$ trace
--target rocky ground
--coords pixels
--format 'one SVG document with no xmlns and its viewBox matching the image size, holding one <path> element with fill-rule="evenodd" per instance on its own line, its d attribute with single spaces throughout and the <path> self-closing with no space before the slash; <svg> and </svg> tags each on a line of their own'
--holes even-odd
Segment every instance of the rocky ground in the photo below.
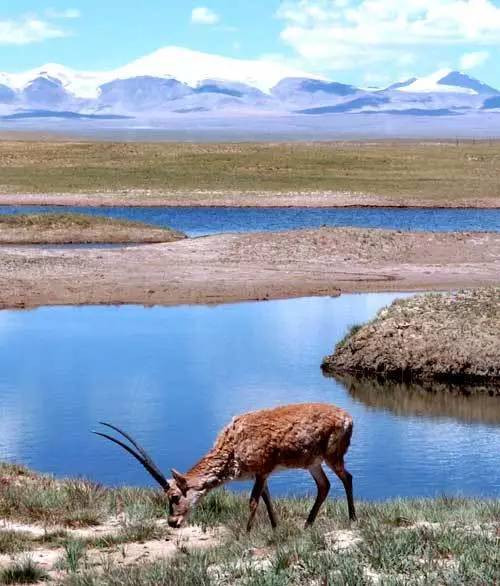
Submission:
<svg viewBox="0 0 500 586">
<path fill-rule="evenodd" d="M 500 395 L 500 287 L 491 287 L 447 293 L 421 295 L 408 299 L 395 301 L 391 306 L 380 311 L 374 320 L 366 325 L 353 327 L 350 333 L 337 345 L 333 354 L 324 359 L 323 370 L 332 373 L 355 373 L 365 375 L 385 376 L 400 380 L 427 381 L 438 381 L 462 384 L 482 385 L 485 391 Z"/>
</svg>

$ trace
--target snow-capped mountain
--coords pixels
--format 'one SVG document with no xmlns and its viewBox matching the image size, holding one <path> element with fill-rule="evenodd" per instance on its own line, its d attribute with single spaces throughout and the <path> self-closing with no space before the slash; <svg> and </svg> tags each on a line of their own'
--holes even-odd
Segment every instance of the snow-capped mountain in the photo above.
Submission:
<svg viewBox="0 0 500 586">
<path fill-rule="evenodd" d="M 304 77 L 316 79 L 323 78 L 297 70 L 270 61 L 260 60 L 243 60 L 213 55 L 173 46 L 163 48 L 117 69 L 101 72 L 78 71 L 56 64 L 47 64 L 37 69 L 17 74 L 0 73 L 0 83 L 18 91 L 37 78 L 58 79 L 66 91 L 80 98 L 98 98 L 101 85 L 117 80 L 122 80 L 140 77 L 147 78 L 173 79 L 195 88 L 206 80 L 219 80 L 244 84 L 267 93 L 281 80 L 287 77 Z"/>
<path fill-rule="evenodd" d="M 176 47 L 166 47 L 116 69 L 107 71 L 80 71 L 56 64 L 49 64 L 23 73 L 0 73 L 0 116 L 11 119 L 41 116 L 90 117 L 122 116 L 156 119 L 195 113 L 207 116 L 220 112 L 247 116 L 294 115 L 312 115 L 371 113 L 441 116 L 458 115 L 470 112 L 490 112 L 500 109 L 500 91 L 464 73 L 448 70 L 440 70 L 426 77 L 414 78 L 395 83 L 382 90 L 364 89 L 291 68 L 272 61 L 260 60 L 243 60 L 213 55 Z"/>
<path fill-rule="evenodd" d="M 486 94 L 490 95 L 498 92 L 495 89 L 464 73 L 447 69 L 448 70 L 440 70 L 426 77 L 418 78 L 414 78 L 389 86 L 388 90 L 396 90 L 408 93 L 458 93 L 470 95 Z"/>
</svg>

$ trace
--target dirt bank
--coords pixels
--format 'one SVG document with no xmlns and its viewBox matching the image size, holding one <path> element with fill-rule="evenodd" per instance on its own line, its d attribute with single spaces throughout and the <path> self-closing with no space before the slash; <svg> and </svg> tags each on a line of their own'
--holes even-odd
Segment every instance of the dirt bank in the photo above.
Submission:
<svg viewBox="0 0 500 586">
<path fill-rule="evenodd" d="M 158 228 L 137 222 L 126 221 L 108 218 L 74 214 L 24 214 L 22 215 L 0 215 L 0 244 L 61 244 L 84 243 L 145 243 L 172 242 L 185 238 L 185 234 L 166 228 Z"/>
<path fill-rule="evenodd" d="M 403 196 L 388 196 L 357 192 L 312 191 L 266 192 L 249 191 L 241 192 L 237 190 L 225 191 L 216 191 L 192 190 L 188 192 L 180 191 L 161 191 L 133 189 L 111 192 L 79 193 L 40 193 L 26 194 L 0 193 L 0 205 L 31 205 L 97 207 L 222 207 L 293 208 L 297 207 L 312 208 L 386 207 L 391 208 L 433 208 L 462 209 L 466 208 L 489 209 L 500 209 L 500 199 L 496 197 L 464 197 L 460 199 L 452 197 L 439 199 L 417 195 L 409 197 Z"/>
<path fill-rule="evenodd" d="M 155 244 L 113 249 L 41 249 L 33 247 L 2 246 L 0 250 L 0 307 L 27 307 L 51 304 L 141 303 L 148 304 L 218 303 L 235 301 L 321 295 L 336 295 L 341 292 L 437 290 L 500 284 L 500 233 L 420 233 L 342 228 L 323 228 L 278 233 L 228 234 L 183 240 L 167 244 Z"/>
<path fill-rule="evenodd" d="M 415 296 L 414 298 L 395 301 L 391 306 L 380 311 L 373 321 L 359 328 L 354 328 L 348 336 L 338 344 L 333 355 L 324 359 L 323 368 L 329 372 L 344 372 L 381 375 L 402 380 L 429 380 L 498 385 L 500 395 L 500 288 L 494 287 L 447 293 Z"/>
</svg>

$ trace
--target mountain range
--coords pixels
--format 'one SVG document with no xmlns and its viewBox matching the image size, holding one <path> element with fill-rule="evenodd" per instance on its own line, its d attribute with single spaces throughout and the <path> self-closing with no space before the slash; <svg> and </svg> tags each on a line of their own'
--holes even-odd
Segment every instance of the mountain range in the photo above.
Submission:
<svg viewBox="0 0 500 586">
<path fill-rule="evenodd" d="M 241 60 L 203 53 L 177 47 L 165 47 L 115 70 L 96 72 L 74 70 L 58 64 L 49 64 L 23 73 L 0 73 L 0 117 L 5 120 L 47 117 L 94 119 L 119 118 L 149 119 L 176 118 L 192 113 L 208 116 L 212 114 L 236 114 L 240 116 L 318 116 L 359 113 L 416 116 L 458 116 L 473 112 L 500 112 L 500 91 L 464 73 L 450 70 L 440 70 L 428 76 L 400 81 L 383 88 L 361 88 L 264 60 Z"/>
</svg>

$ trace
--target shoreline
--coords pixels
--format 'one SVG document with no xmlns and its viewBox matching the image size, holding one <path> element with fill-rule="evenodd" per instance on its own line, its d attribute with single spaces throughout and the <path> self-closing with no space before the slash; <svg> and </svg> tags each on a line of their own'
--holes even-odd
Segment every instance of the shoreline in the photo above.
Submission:
<svg viewBox="0 0 500 586">
<path fill-rule="evenodd" d="M 352 194 L 332 192 L 319 193 L 314 191 L 297 193 L 277 192 L 207 192 L 194 193 L 190 192 L 176 192 L 141 195 L 137 193 L 123 193 L 113 194 L 97 192 L 93 193 L 68 193 L 52 194 L 46 193 L 28 194 L 0 193 L 0 206 L 31 206 L 97 208 L 135 207 L 160 208 L 190 207 L 195 208 L 240 208 L 281 209 L 305 208 L 316 209 L 385 208 L 394 210 L 401 209 L 466 210 L 488 209 L 493 210 L 500 209 L 500 198 L 484 198 L 476 200 L 452 200 L 438 201 L 416 197 L 412 200 L 398 201 L 395 197 L 380 196 L 368 194 Z"/>
<path fill-rule="evenodd" d="M 147 306 L 156 305 L 215 304 L 233 302 L 338 295 L 342 293 L 438 291 L 500 284 L 500 234 L 484 232 L 468 233 L 400 233 L 396 231 L 347 228 L 322 228 L 270 233 L 225 234 L 188 239 L 166 244 L 148 244 L 107 249 L 39 249 L 11 246 L 0 247 L 0 308 L 9 309 L 54 305 L 138 304 Z"/>
</svg>

